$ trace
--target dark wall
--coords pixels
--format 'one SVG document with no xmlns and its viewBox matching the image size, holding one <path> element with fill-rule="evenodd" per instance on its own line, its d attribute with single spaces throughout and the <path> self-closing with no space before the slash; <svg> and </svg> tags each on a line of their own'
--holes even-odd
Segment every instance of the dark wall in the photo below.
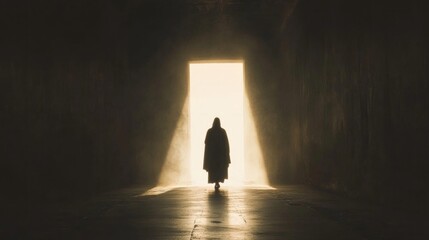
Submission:
<svg viewBox="0 0 429 240">
<path fill-rule="evenodd" d="M 129 81 L 126 42 L 126 29 L 122 28 L 124 21 L 120 7 L 107 2 L 101 6 L 95 2 L 77 1 L 30 1 L 2 3 L 2 23 L 5 27 L 2 34 L 1 77 L 2 129 L 1 140 L 6 155 L 2 157 L 2 176 L 9 180 L 1 182 L 3 189 L 7 189 L 12 193 L 4 196 L 31 202 L 36 201 L 55 201 L 75 198 L 80 193 L 87 195 L 132 181 L 133 176 L 132 171 L 130 145 L 133 134 L 130 130 L 135 121 L 131 118 L 135 106 L 129 104 L 130 96 L 125 94 L 133 86 Z"/>
<path fill-rule="evenodd" d="M 175 71 L 183 66 L 171 65 L 166 71 L 163 56 L 169 56 L 172 46 L 167 46 L 166 39 L 173 34 L 171 28 L 164 28 L 177 20 L 158 13 L 170 14 L 173 9 L 164 4 L 110 1 L 50 1 L 2 2 L 2 36 L 1 73 L 2 177 L 1 185 L 5 192 L 3 200 L 18 201 L 33 203 L 70 200 L 80 196 L 86 197 L 107 190 L 131 184 L 155 184 L 174 127 L 182 106 L 186 89 L 186 79 L 180 79 Z"/>
<path fill-rule="evenodd" d="M 293 162 L 297 169 L 308 183 L 352 195 L 381 202 L 407 201 L 423 203 L 428 198 L 425 183 L 429 181 L 427 172 L 428 166 L 429 128 L 427 123 L 429 119 L 428 43 L 427 16 L 427 7 L 421 2 L 369 1 L 300 1 L 282 36 L 280 53 L 283 70 L 283 82 L 277 85 L 287 97 L 284 102 L 281 126 L 286 126 L 286 132 L 280 133 L 284 138 L 288 150 L 280 169 L 284 169 Z"/>
</svg>

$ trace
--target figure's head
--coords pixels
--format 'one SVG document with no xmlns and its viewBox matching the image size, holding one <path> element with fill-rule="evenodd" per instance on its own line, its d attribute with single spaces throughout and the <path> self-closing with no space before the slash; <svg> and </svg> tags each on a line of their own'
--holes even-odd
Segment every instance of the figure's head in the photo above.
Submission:
<svg viewBox="0 0 429 240">
<path fill-rule="evenodd" d="M 221 127 L 220 120 L 218 117 L 216 117 L 213 122 L 213 126 L 211 127 L 216 128 L 220 128 Z"/>
</svg>

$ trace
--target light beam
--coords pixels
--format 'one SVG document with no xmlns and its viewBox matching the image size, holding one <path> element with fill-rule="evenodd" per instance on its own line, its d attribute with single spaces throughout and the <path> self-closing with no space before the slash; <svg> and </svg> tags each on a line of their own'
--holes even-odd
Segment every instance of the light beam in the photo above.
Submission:
<svg viewBox="0 0 429 240">
<path fill-rule="evenodd" d="M 249 184 L 263 186 L 268 184 L 263 156 L 260 145 L 253 116 L 245 89 L 244 62 L 240 61 L 201 61 L 189 63 L 189 94 L 186 100 L 179 120 L 158 182 L 158 186 L 166 186 L 201 185 L 207 183 L 207 173 L 202 169 L 203 162 L 205 134 L 212 124 L 214 117 L 220 117 L 222 127 L 227 131 L 230 145 L 231 164 L 229 170 L 229 178 L 225 183 L 231 185 L 238 185 Z"/>
</svg>

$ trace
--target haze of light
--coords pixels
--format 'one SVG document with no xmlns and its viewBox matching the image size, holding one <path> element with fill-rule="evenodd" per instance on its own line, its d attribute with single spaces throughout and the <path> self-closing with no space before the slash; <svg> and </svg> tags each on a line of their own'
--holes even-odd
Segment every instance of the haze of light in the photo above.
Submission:
<svg viewBox="0 0 429 240">
<path fill-rule="evenodd" d="M 220 117 L 222 127 L 227 131 L 230 147 L 231 164 L 229 168 L 229 178 L 225 184 L 240 185 L 246 183 L 266 185 L 267 181 L 264 163 L 249 102 L 244 90 L 244 66 L 242 60 L 233 62 L 190 62 L 189 67 L 189 94 L 176 128 L 159 181 L 159 185 L 186 185 L 190 183 L 194 185 L 207 184 L 207 173 L 202 169 L 204 152 L 204 143 L 206 132 L 210 128 L 215 117 Z"/>
</svg>

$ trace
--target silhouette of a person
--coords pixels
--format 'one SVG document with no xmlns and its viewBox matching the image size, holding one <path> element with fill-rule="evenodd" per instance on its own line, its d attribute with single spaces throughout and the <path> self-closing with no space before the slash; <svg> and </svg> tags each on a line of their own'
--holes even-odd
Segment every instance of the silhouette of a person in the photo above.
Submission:
<svg viewBox="0 0 429 240">
<path fill-rule="evenodd" d="M 219 182 L 223 183 L 225 179 L 228 179 L 228 167 L 231 162 L 229 152 L 229 144 L 227 135 L 225 130 L 221 126 L 219 118 L 215 118 L 213 122 L 213 126 L 207 132 L 205 140 L 205 145 L 204 160 L 203 169 L 208 172 L 208 183 L 215 183 L 215 190 L 218 190 L 220 186 Z"/>
</svg>

